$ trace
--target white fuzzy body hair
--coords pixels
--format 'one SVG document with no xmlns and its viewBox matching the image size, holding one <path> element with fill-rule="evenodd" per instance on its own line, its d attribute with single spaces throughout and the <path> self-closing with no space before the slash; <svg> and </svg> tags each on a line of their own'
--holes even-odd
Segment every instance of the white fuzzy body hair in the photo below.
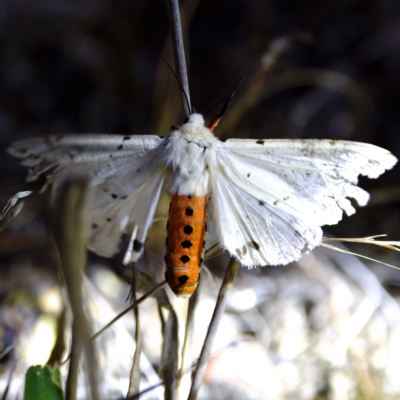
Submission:
<svg viewBox="0 0 400 400">
<path fill-rule="evenodd" d="M 162 154 L 164 161 L 172 170 L 172 178 L 169 190 L 170 194 L 187 195 L 191 195 L 199 197 L 206 196 L 210 191 L 210 170 L 215 164 L 217 148 L 222 144 L 204 124 L 204 117 L 200 114 L 192 114 L 189 118 L 187 122 L 171 133 L 169 137 L 166 139 Z"/>
</svg>

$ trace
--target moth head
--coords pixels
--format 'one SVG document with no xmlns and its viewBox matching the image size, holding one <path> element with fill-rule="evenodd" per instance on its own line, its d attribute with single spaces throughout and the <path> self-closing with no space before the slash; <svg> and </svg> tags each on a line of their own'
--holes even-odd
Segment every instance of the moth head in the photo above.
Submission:
<svg viewBox="0 0 400 400">
<path fill-rule="evenodd" d="M 192 114 L 187 118 L 187 122 L 180 126 L 179 130 L 185 134 L 198 134 L 203 135 L 205 134 L 204 130 L 209 131 L 205 126 L 204 118 L 201 114 L 195 113 L 196 114 Z"/>
<path fill-rule="evenodd" d="M 196 126 L 204 126 L 204 124 L 205 124 L 203 115 L 202 115 L 198 113 L 193 113 L 195 114 L 191 114 L 188 118 L 185 119 L 184 124 L 184 125 L 188 124 L 192 124 Z"/>
</svg>

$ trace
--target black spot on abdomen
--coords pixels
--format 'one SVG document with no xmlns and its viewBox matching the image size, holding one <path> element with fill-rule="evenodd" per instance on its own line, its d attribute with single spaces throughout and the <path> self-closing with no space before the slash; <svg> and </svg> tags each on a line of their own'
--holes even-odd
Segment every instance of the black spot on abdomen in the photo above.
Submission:
<svg viewBox="0 0 400 400">
<path fill-rule="evenodd" d="M 186 225 L 183 230 L 185 234 L 189 234 L 188 235 L 192 233 L 193 231 L 193 230 L 192 226 L 188 225 Z"/>
<path fill-rule="evenodd" d="M 189 205 L 185 210 L 186 217 L 187 216 L 192 216 L 194 211 L 193 210 Z"/>
<path fill-rule="evenodd" d="M 190 278 L 186 275 L 183 275 L 178 277 L 178 282 L 182 285 L 184 285 L 187 281 Z"/>
<path fill-rule="evenodd" d="M 190 261 L 190 257 L 186 255 L 184 255 L 180 257 L 180 260 L 184 263 L 186 263 Z"/>
</svg>

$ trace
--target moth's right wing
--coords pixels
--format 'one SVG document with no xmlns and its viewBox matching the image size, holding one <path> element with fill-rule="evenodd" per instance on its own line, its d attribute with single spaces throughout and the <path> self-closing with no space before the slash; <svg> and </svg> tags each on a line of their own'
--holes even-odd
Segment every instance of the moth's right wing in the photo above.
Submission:
<svg viewBox="0 0 400 400">
<path fill-rule="evenodd" d="M 249 267 L 260 265 L 284 265 L 300 258 L 303 253 L 311 250 L 320 243 L 322 236 L 321 226 L 336 224 L 342 217 L 343 211 L 350 215 L 356 211 L 349 199 L 354 199 L 361 207 L 367 203 L 369 194 L 357 186 L 358 174 L 375 178 L 394 165 L 397 159 L 388 151 L 373 145 L 355 142 L 323 140 L 246 140 L 230 139 L 220 145 L 217 160 L 210 169 L 213 187 L 211 203 L 221 246 L 240 259 L 241 263 Z"/>
<path fill-rule="evenodd" d="M 35 180 L 41 174 L 53 169 L 47 177 L 48 183 L 52 183 L 54 195 L 66 175 L 82 171 L 90 176 L 93 195 L 91 213 L 92 231 L 88 247 L 102 256 L 111 256 L 118 251 L 122 235 L 133 235 L 132 240 L 134 250 L 131 259 L 135 260 L 140 256 L 148 228 L 151 224 L 161 191 L 166 170 L 160 158 L 160 145 L 164 139 L 157 136 L 90 135 L 63 135 L 22 140 L 13 144 L 8 150 L 10 154 L 23 159 L 22 164 L 31 168 L 27 181 Z"/>
</svg>

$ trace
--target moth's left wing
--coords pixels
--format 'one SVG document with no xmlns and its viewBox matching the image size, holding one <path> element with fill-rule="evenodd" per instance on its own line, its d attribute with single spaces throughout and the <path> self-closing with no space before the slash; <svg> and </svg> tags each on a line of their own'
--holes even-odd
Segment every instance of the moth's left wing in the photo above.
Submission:
<svg viewBox="0 0 400 400">
<path fill-rule="evenodd" d="M 22 164 L 31 167 L 28 180 L 34 180 L 41 174 L 51 170 L 47 177 L 48 183 L 52 183 L 54 195 L 66 175 L 76 172 L 83 172 L 89 175 L 93 192 L 91 212 L 92 231 L 89 241 L 89 248 L 101 255 L 111 256 L 118 251 L 122 235 L 132 235 L 132 246 L 131 259 L 135 260 L 140 256 L 148 229 L 152 221 L 163 183 L 166 170 L 160 159 L 161 144 L 163 139 L 157 136 L 90 135 L 62 135 L 22 140 L 13 144 L 8 150 L 13 156 L 24 158 Z"/>
<path fill-rule="evenodd" d="M 73 134 L 69 135 L 58 135 L 20 140 L 11 145 L 7 151 L 12 155 L 19 158 L 23 158 L 22 164 L 31 168 L 27 180 L 32 181 L 37 179 L 39 175 L 53 168 L 60 169 L 67 167 L 71 169 L 75 166 L 84 167 L 87 173 L 92 175 L 94 184 L 100 183 L 120 169 L 128 165 L 135 159 L 142 157 L 159 145 L 163 139 L 157 136 L 144 135 L 130 136 L 103 134 Z"/>
<path fill-rule="evenodd" d="M 143 252 L 144 245 L 148 230 L 152 223 L 163 185 L 166 172 L 166 168 L 160 164 L 154 172 L 151 164 L 147 164 L 142 167 L 153 170 L 153 174 L 148 174 L 148 179 L 129 194 L 122 198 L 116 198 L 109 202 L 110 192 L 104 193 L 104 185 L 95 188 L 91 219 L 92 220 L 91 231 L 88 248 L 103 256 L 111 256 L 117 252 L 121 243 L 124 242 L 124 238 L 130 236 L 130 241 L 124 261 L 127 263 L 131 261 L 137 261 Z"/>
<path fill-rule="evenodd" d="M 369 198 L 368 193 L 356 186 L 358 174 L 374 178 L 393 166 L 397 159 L 389 152 L 376 146 L 355 142 L 319 140 L 237 140 L 233 139 L 225 142 L 218 154 L 218 168 L 212 171 L 214 220 L 217 224 L 221 243 L 231 254 L 236 254 L 243 264 L 249 266 L 286 264 L 300 258 L 303 252 L 310 250 L 321 242 L 321 225 L 336 224 L 342 217 L 343 210 L 349 215 L 355 212 L 349 198 L 353 198 L 361 205 L 365 205 Z"/>
</svg>

